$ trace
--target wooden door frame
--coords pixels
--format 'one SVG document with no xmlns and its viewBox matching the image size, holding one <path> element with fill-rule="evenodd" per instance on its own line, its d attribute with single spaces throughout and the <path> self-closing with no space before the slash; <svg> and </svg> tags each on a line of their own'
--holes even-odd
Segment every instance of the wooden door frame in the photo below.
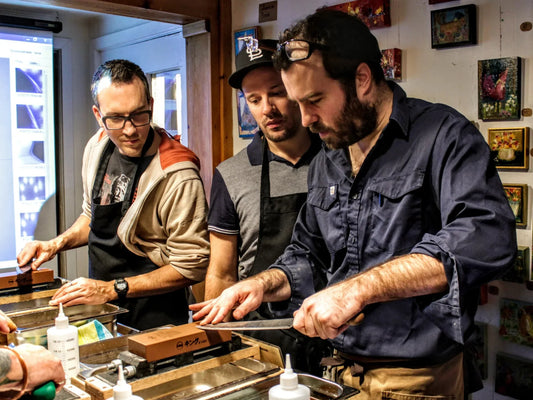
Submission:
<svg viewBox="0 0 533 400">
<path fill-rule="evenodd" d="M 202 164 L 201 173 L 207 195 L 209 196 L 213 171 L 219 163 L 233 154 L 232 116 L 231 89 L 226 81 L 231 71 L 232 40 L 231 35 L 231 0 L 135 0 L 30 0 L 30 2 L 83 10 L 184 25 L 205 20 L 208 32 L 186 38 L 188 113 L 187 111 L 189 147 L 200 157 Z"/>
</svg>

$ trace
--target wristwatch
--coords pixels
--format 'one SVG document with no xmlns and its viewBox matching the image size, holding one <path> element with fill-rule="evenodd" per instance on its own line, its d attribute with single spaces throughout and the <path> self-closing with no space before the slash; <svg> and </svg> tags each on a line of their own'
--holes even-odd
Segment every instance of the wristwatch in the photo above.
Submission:
<svg viewBox="0 0 533 400">
<path fill-rule="evenodd" d="M 114 288 L 117 294 L 119 299 L 125 299 L 129 289 L 128 282 L 123 278 L 117 278 L 116 280 L 115 278 Z"/>
</svg>

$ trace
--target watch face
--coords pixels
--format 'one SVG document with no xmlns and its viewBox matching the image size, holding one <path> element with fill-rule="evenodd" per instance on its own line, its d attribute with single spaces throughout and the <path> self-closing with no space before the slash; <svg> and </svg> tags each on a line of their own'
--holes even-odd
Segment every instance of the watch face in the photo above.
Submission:
<svg viewBox="0 0 533 400">
<path fill-rule="evenodd" d="M 126 282 L 122 281 L 118 281 L 116 286 L 119 291 L 123 291 L 127 289 L 127 285 Z"/>
</svg>

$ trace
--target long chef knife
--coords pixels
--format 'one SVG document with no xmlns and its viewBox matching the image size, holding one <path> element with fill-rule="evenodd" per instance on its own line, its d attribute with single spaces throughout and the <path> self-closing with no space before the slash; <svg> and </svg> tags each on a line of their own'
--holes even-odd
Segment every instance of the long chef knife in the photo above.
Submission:
<svg viewBox="0 0 533 400">
<path fill-rule="evenodd" d="M 226 322 L 215 324 L 197 325 L 198 328 L 206 330 L 237 330 L 241 331 L 252 330 L 266 330 L 289 329 L 293 327 L 293 318 L 286 318 L 282 319 L 271 319 L 261 320 L 239 321 Z M 353 326 L 358 325 L 364 319 L 364 314 L 361 313 L 348 322 L 348 325 Z"/>
</svg>

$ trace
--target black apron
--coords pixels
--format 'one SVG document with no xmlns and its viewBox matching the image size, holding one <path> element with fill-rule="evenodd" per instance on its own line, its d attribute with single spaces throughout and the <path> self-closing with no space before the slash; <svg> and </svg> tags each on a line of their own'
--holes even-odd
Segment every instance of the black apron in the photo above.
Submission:
<svg viewBox="0 0 533 400">
<path fill-rule="evenodd" d="M 300 210 L 307 197 L 307 192 L 293 194 L 276 197 L 270 197 L 270 182 L 268 148 L 267 141 L 263 137 L 263 147 L 260 194 L 260 219 L 257 252 L 249 276 L 262 272 L 275 262 L 290 242 L 294 225 Z M 331 355 L 329 343 L 319 338 L 310 338 L 293 329 L 288 330 L 249 331 L 245 333 L 253 337 L 279 346 L 283 354 L 291 354 L 292 366 L 297 370 L 307 372 L 322 377 L 322 369 L 320 362 L 322 358 Z M 247 315 L 245 319 L 249 320 L 268 319 L 274 318 L 267 305 L 263 304 L 258 310 Z"/>
<path fill-rule="evenodd" d="M 118 237 L 117 230 L 121 220 L 131 204 L 133 195 L 142 171 L 138 166 L 134 178 L 130 182 L 124 201 L 107 205 L 100 205 L 99 193 L 105 174 L 109 160 L 114 149 L 114 144 L 110 141 L 101 158 L 92 191 L 92 216 L 88 243 L 89 259 L 89 278 L 108 281 L 118 278 L 139 275 L 156 270 L 158 266 L 151 262 L 149 258 L 136 255 L 127 249 Z M 173 292 L 146 297 L 119 299 L 112 303 L 129 310 L 130 312 L 118 315 L 117 319 L 120 323 L 139 330 L 144 330 L 167 324 L 179 325 L 188 322 L 188 307 L 185 288 Z M 145 146 L 141 160 L 149 146 Z"/>
</svg>

